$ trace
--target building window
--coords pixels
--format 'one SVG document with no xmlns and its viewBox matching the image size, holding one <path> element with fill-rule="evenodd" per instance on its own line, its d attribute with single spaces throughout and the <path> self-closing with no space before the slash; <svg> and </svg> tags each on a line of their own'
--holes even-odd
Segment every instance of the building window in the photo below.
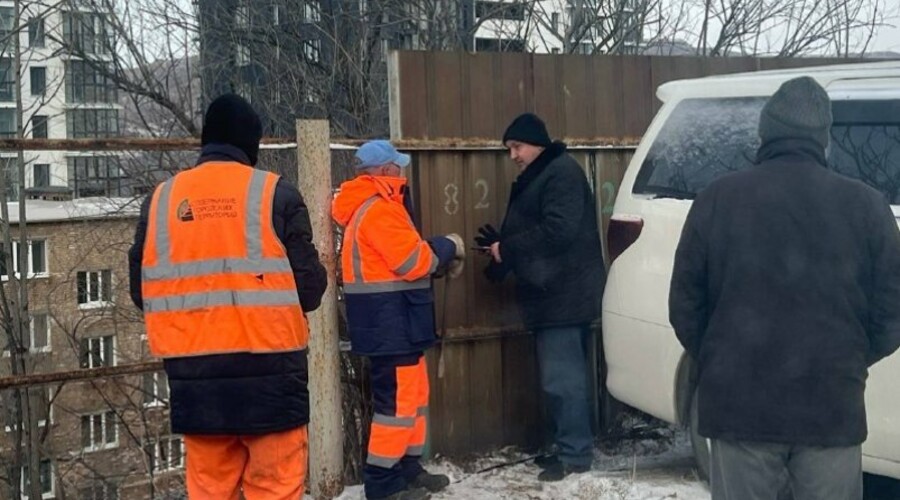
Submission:
<svg viewBox="0 0 900 500">
<path fill-rule="evenodd" d="M 104 196 L 109 197 L 123 196 L 123 176 L 117 157 L 98 156 L 94 157 L 69 157 L 69 175 L 70 183 L 76 197 Z"/>
<path fill-rule="evenodd" d="M 12 201 L 16 201 L 18 198 L 18 170 L 17 172 L 18 163 L 16 158 L 6 157 L 8 158 L 0 158 L 0 174 L 6 175 L 6 192 L 7 200 Z M 2 125 L 2 120 L 3 110 L 0 110 L 0 125 Z M 1 133 L 0 137 L 4 137 Z M 0 271 L 4 268 L 0 267 Z M 1 266 L 6 264 L 0 264 Z"/>
<path fill-rule="evenodd" d="M 46 241 L 42 240 L 30 240 L 28 243 L 28 248 L 27 255 L 29 268 L 26 270 L 30 276 L 37 276 L 46 275 L 48 271 L 46 245 Z"/>
<path fill-rule="evenodd" d="M 49 387 L 38 387 L 25 390 L 19 393 L 24 397 L 27 393 L 30 397 L 31 405 L 37 419 L 39 427 L 43 427 L 52 422 L 51 401 Z M 15 415 L 15 404 L 12 391 L 6 391 L 0 399 L 3 408 L 5 428 L 6 432 L 11 432 L 19 428 L 24 425 L 23 416 Z"/>
<path fill-rule="evenodd" d="M 112 274 L 111 270 L 103 270 L 101 271 L 81 271 L 77 272 L 77 297 L 79 306 L 101 306 L 109 304 L 112 299 L 111 286 Z"/>
<path fill-rule="evenodd" d="M 235 45 L 236 55 L 236 65 L 239 67 L 244 67 L 250 65 L 250 49 L 248 45 L 238 41 Z"/>
<path fill-rule="evenodd" d="M 46 244 L 46 240 L 30 240 L 28 244 L 27 253 L 28 265 L 27 274 L 29 278 L 34 277 L 43 277 L 48 275 Z M 13 267 L 17 276 L 21 271 L 21 267 L 19 261 L 19 242 L 13 240 L 13 256 L 12 254 Z M 6 259 L 2 257 L 2 251 L 0 251 L 0 275 L 3 279 L 7 279 L 8 275 L 6 267 Z"/>
<path fill-rule="evenodd" d="M 574 51 L 576 54 L 587 55 L 591 55 L 594 50 L 594 44 L 591 42 L 581 42 L 576 45 Z"/>
<path fill-rule="evenodd" d="M 89 138 L 112 137 L 119 134 L 119 111 L 116 109 L 71 109 L 66 112 L 68 137 L 71 138 Z"/>
<path fill-rule="evenodd" d="M 14 138 L 17 134 L 17 130 L 16 113 L 15 109 L 0 109 L 0 138 Z"/>
<path fill-rule="evenodd" d="M 115 83 L 109 75 L 114 71 L 108 66 L 100 67 L 98 62 L 80 61 L 67 61 L 65 70 L 66 98 L 67 103 L 116 103 L 118 99 L 117 88 Z"/>
<path fill-rule="evenodd" d="M 51 460 L 40 460 L 39 474 L 41 485 L 42 499 L 55 498 L 55 490 L 53 468 Z M 30 488 L 30 482 L 28 466 L 21 467 L 20 491 L 23 499 L 27 499 Z"/>
<path fill-rule="evenodd" d="M 110 54 L 112 43 L 104 16 L 96 13 L 78 12 L 63 13 L 63 40 L 66 47 L 73 53 L 97 54 Z"/>
<path fill-rule="evenodd" d="M 31 96 L 37 96 L 44 95 L 46 90 L 46 67 L 31 67 L 30 70 Z"/>
<path fill-rule="evenodd" d="M 167 379 L 165 373 L 161 372 L 144 374 L 143 384 L 144 388 L 144 406 L 163 406 L 169 401 L 169 389 Z"/>
<path fill-rule="evenodd" d="M 0 36 L 5 37 L 10 35 L 14 29 L 15 25 L 15 13 L 13 7 L 0 7 Z"/>
<path fill-rule="evenodd" d="M 477 19 L 490 19 L 505 20 L 524 21 L 526 5 L 523 3 L 516 3 L 493 1 L 476 1 L 475 6 Z"/>
<path fill-rule="evenodd" d="M 13 7 L 0 7 L 0 53 L 10 53 L 12 50 L 4 45 L 12 42 L 12 35 L 15 30 L 15 15 Z"/>
<path fill-rule="evenodd" d="M 76 198 L 96 196 L 117 197 L 125 195 L 124 177 L 121 170 L 118 157 L 110 156 L 96 156 L 82 157 L 68 157 L 68 168 L 69 183 Z"/>
<path fill-rule="evenodd" d="M 41 17 L 36 17 L 31 19 L 27 22 L 28 32 L 29 47 L 34 48 L 41 48 L 45 47 L 45 20 Z"/>
<path fill-rule="evenodd" d="M 50 187 L 50 164 L 35 164 L 33 172 L 33 186 L 38 188 L 43 187 Z M 46 138 L 46 135 L 43 137 Z"/>
<path fill-rule="evenodd" d="M 315 39 L 313 40 L 307 40 L 303 41 L 302 45 L 302 49 L 305 57 L 308 62 L 314 63 L 318 63 L 320 60 L 320 48 L 321 44 L 319 39 Z"/>
<path fill-rule="evenodd" d="M 476 38 L 476 52 L 525 52 L 525 44 L 524 40 L 516 39 L 482 38 Z"/>
<path fill-rule="evenodd" d="M 40 352 L 49 352 L 51 349 L 51 334 L 49 317 L 47 313 L 36 313 L 31 315 L 30 322 L 28 343 L 26 346 L 31 353 Z"/>
<path fill-rule="evenodd" d="M 95 483 L 87 487 L 81 488 L 77 491 L 79 492 L 78 497 L 79 500 L 119 500 L 119 495 L 116 486 L 102 481 L 96 481 Z"/>
<path fill-rule="evenodd" d="M 559 24 L 560 16 L 559 12 L 553 12 L 551 15 L 551 28 L 554 33 L 559 33 Z"/>
<path fill-rule="evenodd" d="M 161 472 L 182 469 L 184 464 L 184 456 L 182 438 L 175 436 L 161 439 L 152 445 L 150 452 L 151 463 L 154 471 Z"/>
<path fill-rule="evenodd" d="M 311 23 L 316 23 L 320 21 L 320 12 L 318 8 L 317 2 L 311 0 L 307 0 L 303 2 L 303 16 L 304 22 Z"/>
<path fill-rule="evenodd" d="M 94 368 L 115 366 L 115 336 L 103 336 L 81 339 L 80 346 L 80 364 L 81 368 Z"/>
<path fill-rule="evenodd" d="M 35 115 L 32 119 L 32 137 L 35 139 L 48 139 L 48 127 L 49 117 L 46 115 Z"/>
<path fill-rule="evenodd" d="M 8 58 L 2 58 L 0 61 L 0 101 L 5 102 L 10 102 L 15 100 L 15 73 L 12 59 Z"/>
<path fill-rule="evenodd" d="M 81 416 L 81 425 L 82 447 L 85 451 L 96 451 L 106 449 L 115 448 L 118 444 L 117 428 L 116 423 L 117 417 L 114 411 L 107 411 L 103 413 Z"/>
<path fill-rule="evenodd" d="M 239 5 L 238 5 L 235 11 L 235 25 L 239 28 L 245 29 L 250 27 L 250 6 L 243 2 Z"/>
</svg>

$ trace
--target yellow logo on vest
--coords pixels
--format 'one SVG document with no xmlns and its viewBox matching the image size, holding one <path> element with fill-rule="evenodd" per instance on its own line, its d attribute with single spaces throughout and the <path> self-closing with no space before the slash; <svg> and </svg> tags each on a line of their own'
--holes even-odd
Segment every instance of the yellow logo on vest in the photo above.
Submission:
<svg viewBox="0 0 900 500">
<path fill-rule="evenodd" d="M 193 211 L 190 204 L 188 199 L 182 200 L 177 209 L 177 215 L 178 219 L 184 222 L 193 221 L 194 219 Z"/>
</svg>

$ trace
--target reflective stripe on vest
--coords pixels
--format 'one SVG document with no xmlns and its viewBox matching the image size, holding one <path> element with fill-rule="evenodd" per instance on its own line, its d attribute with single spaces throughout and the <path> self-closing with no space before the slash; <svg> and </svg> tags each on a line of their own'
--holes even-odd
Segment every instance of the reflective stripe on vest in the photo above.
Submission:
<svg viewBox="0 0 900 500">
<path fill-rule="evenodd" d="M 354 280 L 343 283 L 343 293 L 348 294 L 362 294 L 392 292 L 412 290 L 429 289 L 431 285 L 430 275 L 434 273 L 438 266 L 438 262 L 435 258 L 427 277 L 413 281 L 396 280 L 377 282 L 363 282 L 362 277 L 362 260 L 357 239 L 358 227 L 367 211 L 381 196 L 375 195 L 366 200 L 353 216 L 348 226 L 347 234 L 352 233 L 353 237 L 350 242 L 351 246 L 351 257 Z M 397 268 L 392 270 L 398 274 L 404 274 L 408 272 L 414 267 L 420 256 L 420 251 L 418 247 L 409 258 Z"/>
<path fill-rule="evenodd" d="M 142 279 L 149 282 L 228 273 L 251 273 L 256 274 L 292 272 L 287 258 L 262 258 L 262 243 L 261 210 L 266 172 L 254 169 L 251 176 L 246 205 L 244 236 L 247 253 L 247 258 L 204 259 L 185 263 L 172 264 L 170 260 L 171 246 L 169 232 L 169 204 L 174 177 L 163 184 L 156 207 L 156 265 L 143 267 Z M 211 291 L 203 293 L 195 293 L 144 299 L 144 309 L 145 313 L 193 309 L 214 306 L 270 305 L 275 306 L 287 306 L 296 305 L 298 300 L 296 292 L 250 291 Z"/>
<path fill-rule="evenodd" d="M 296 291 L 209 291 L 211 292 L 196 293 L 181 295 L 174 295 L 144 300 L 144 311 L 147 313 L 177 311 L 218 306 L 292 306 L 297 304 L 298 299 Z"/>
</svg>

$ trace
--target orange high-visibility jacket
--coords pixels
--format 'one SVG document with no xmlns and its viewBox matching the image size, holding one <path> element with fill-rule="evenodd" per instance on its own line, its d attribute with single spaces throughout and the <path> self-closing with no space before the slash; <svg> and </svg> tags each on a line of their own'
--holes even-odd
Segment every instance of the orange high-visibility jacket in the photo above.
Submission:
<svg viewBox="0 0 900 500">
<path fill-rule="evenodd" d="M 430 276 L 438 268 L 439 260 L 429 244 L 418 233 L 402 200 L 406 179 L 363 175 L 342 184 L 340 192 L 333 202 L 332 213 L 336 222 L 345 227 L 341 252 L 344 294 L 353 353 L 367 355 L 381 355 L 420 352 L 435 342 L 433 299 Z"/>
<path fill-rule="evenodd" d="M 245 352 L 254 353 L 290 352 L 305 349 L 308 338 L 307 323 L 298 299 L 295 281 L 286 253 L 272 226 L 272 207 L 277 175 L 234 162 L 208 162 L 178 174 L 157 188 L 151 202 L 142 263 L 143 308 L 151 352 L 158 357 L 178 357 Z"/>
</svg>

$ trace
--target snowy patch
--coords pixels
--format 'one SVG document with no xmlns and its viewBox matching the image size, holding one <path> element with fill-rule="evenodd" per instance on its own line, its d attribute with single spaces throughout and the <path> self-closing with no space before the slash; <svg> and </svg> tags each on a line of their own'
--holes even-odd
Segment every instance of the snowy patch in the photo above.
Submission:
<svg viewBox="0 0 900 500">
<path fill-rule="evenodd" d="M 533 500 L 580 499 L 639 500 L 673 499 L 686 500 L 708 500 L 710 496 L 706 485 L 697 478 L 688 439 L 682 432 L 657 438 L 634 441 L 623 441 L 613 447 L 600 445 L 595 451 L 595 460 L 591 471 L 583 474 L 574 474 L 557 483 L 541 483 L 536 479 L 540 469 L 531 462 L 529 456 L 512 449 L 506 449 L 465 462 L 454 462 L 439 458 L 425 465 L 433 472 L 447 474 L 451 479 L 451 486 L 445 491 L 431 496 L 433 500 L 452 499 L 504 500 L 514 499 Z M 360 500 L 365 498 L 361 485 L 346 487 L 339 500 Z"/>
</svg>

